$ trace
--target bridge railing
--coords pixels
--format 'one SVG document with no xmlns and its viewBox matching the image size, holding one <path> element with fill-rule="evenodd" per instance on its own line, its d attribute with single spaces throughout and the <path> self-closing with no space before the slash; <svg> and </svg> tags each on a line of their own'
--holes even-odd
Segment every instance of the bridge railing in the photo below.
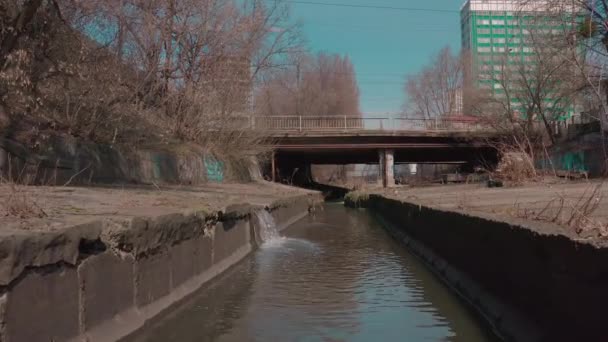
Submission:
<svg viewBox="0 0 608 342">
<path fill-rule="evenodd" d="M 369 117 L 346 116 L 253 116 L 248 119 L 249 128 L 255 129 L 275 131 L 296 131 L 300 132 L 313 131 L 343 131 L 366 130 L 399 131 L 476 131 L 484 129 L 483 125 L 474 120 L 466 119 L 439 118 L 435 119 L 409 118 Z"/>
</svg>

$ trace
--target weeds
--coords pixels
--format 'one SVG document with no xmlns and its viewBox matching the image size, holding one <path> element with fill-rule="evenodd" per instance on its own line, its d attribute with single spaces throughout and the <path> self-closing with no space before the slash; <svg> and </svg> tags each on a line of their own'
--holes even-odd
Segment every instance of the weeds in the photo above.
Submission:
<svg viewBox="0 0 608 342">
<path fill-rule="evenodd" d="M 0 185 L 5 193 L 4 196 L 0 197 L 0 206 L 3 210 L 2 214 L 6 217 L 11 217 L 23 219 L 36 218 L 42 218 L 48 216 L 32 195 L 28 192 L 27 187 L 31 180 L 29 177 L 24 177 L 24 172 L 27 166 L 24 166 L 17 176 L 17 181 L 13 180 L 12 165 L 10 156 L 9 154 L 7 163 L 8 169 L 8 178 L 0 177 Z M 36 166 L 36 173 L 37 175 L 37 170 L 39 166 Z"/>
<path fill-rule="evenodd" d="M 22 219 L 37 218 L 43 218 L 48 216 L 46 213 L 28 191 L 27 192 L 26 186 L 13 183 L 5 183 L 8 194 L 0 200 L 0 205 L 3 209 L 5 217 L 13 217 Z"/>
<path fill-rule="evenodd" d="M 603 198 L 602 188 L 605 183 L 601 182 L 599 184 L 589 187 L 578 197 L 573 200 L 569 199 L 565 194 L 559 193 L 544 206 L 539 210 L 527 208 L 522 208 L 520 204 L 515 205 L 514 216 L 520 218 L 553 223 L 569 228 L 578 236 L 584 233 L 595 232 L 601 237 L 608 237 L 608 223 L 603 222 L 599 219 L 592 217 L 594 213 L 598 210 Z"/>
<path fill-rule="evenodd" d="M 364 192 L 360 191 L 353 191 L 348 193 L 347 193 L 344 199 L 346 205 L 352 207 L 359 207 L 367 201 L 369 200 L 369 193 Z"/>
</svg>

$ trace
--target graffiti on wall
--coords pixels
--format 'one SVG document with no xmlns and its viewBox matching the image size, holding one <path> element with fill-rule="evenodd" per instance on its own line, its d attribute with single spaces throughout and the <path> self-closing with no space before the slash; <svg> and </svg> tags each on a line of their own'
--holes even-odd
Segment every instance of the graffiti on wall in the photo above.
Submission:
<svg viewBox="0 0 608 342">
<path fill-rule="evenodd" d="M 550 163 L 547 159 L 541 160 L 539 165 L 542 169 L 549 170 L 554 168 L 558 171 L 583 172 L 588 172 L 589 170 L 588 166 L 585 161 L 585 151 L 571 151 L 569 152 L 559 152 L 552 154 Z"/>
<path fill-rule="evenodd" d="M 204 156 L 204 163 L 208 180 L 212 182 L 223 182 L 224 178 L 224 163 L 212 157 Z"/>
<path fill-rule="evenodd" d="M 576 152 L 567 152 L 561 155 L 559 161 L 560 169 L 562 170 L 580 172 L 584 172 L 588 171 L 587 165 L 585 163 L 585 155 L 583 151 L 578 151 Z"/>
</svg>

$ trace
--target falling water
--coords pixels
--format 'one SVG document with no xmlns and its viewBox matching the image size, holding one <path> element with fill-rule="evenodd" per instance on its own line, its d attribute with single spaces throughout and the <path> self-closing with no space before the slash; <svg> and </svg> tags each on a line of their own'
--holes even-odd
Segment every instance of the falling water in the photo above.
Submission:
<svg viewBox="0 0 608 342">
<path fill-rule="evenodd" d="M 258 221 L 260 229 L 259 234 L 261 239 L 264 244 L 270 244 L 285 240 L 280 235 L 278 231 L 276 223 L 272 215 L 268 211 L 264 210 L 259 210 L 261 211 L 257 211 L 255 215 Z"/>
</svg>

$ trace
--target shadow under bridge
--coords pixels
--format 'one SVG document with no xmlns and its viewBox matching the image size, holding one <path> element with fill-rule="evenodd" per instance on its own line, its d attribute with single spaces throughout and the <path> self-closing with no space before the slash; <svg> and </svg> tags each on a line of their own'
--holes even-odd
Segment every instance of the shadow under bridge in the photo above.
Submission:
<svg viewBox="0 0 608 342">
<path fill-rule="evenodd" d="M 481 134 L 445 132 L 392 132 L 367 130 L 356 132 L 293 133 L 276 134 L 273 137 L 274 151 L 270 171 L 272 179 L 276 181 L 290 181 L 301 183 L 311 179 L 310 165 L 379 164 L 384 186 L 394 186 L 394 163 L 437 164 L 462 164 L 465 169 L 471 171 L 476 167 L 492 167 L 496 165 L 498 158 L 497 152 L 490 144 L 487 136 Z"/>
</svg>

